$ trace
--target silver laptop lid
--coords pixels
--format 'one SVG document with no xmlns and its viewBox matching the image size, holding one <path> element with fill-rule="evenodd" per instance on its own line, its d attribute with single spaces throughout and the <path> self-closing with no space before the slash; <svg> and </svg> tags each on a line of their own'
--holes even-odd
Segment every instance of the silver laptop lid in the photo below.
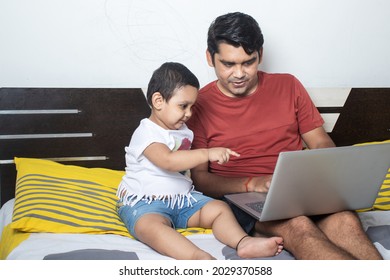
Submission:
<svg viewBox="0 0 390 280">
<path fill-rule="evenodd" d="M 390 143 L 361 146 L 351 146 L 289 152 L 282 152 L 279 157 L 263 211 L 261 221 L 289 218 L 301 215 L 305 216 L 332 213 L 344 210 L 353 210 L 371 207 L 374 202 L 390 166 Z"/>
</svg>

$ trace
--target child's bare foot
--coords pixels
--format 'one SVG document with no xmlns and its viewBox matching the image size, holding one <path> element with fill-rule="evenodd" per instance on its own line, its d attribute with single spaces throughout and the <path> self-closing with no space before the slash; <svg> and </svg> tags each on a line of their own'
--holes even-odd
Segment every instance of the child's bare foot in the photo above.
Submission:
<svg viewBox="0 0 390 280">
<path fill-rule="evenodd" d="M 283 239 L 280 237 L 272 237 L 268 238 L 262 237 L 256 237 L 246 236 L 241 239 L 237 245 L 236 250 L 237 248 L 237 255 L 242 258 L 250 258 L 267 257 L 276 256 L 282 251 L 283 247 Z"/>
</svg>

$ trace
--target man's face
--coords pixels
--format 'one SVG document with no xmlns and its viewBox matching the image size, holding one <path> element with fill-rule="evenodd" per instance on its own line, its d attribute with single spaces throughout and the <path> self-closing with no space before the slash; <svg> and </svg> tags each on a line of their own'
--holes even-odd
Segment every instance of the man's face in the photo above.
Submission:
<svg viewBox="0 0 390 280">
<path fill-rule="evenodd" d="M 258 78 L 257 74 L 258 68 L 261 58 L 258 52 L 256 51 L 249 55 L 244 50 L 242 47 L 236 47 L 222 42 L 219 46 L 219 52 L 214 55 L 214 64 L 209 52 L 207 52 L 207 59 L 210 66 L 215 68 L 215 72 L 218 79 L 217 86 L 226 96 L 235 97 L 243 97 L 252 94 L 256 89 L 258 82 Z"/>
</svg>

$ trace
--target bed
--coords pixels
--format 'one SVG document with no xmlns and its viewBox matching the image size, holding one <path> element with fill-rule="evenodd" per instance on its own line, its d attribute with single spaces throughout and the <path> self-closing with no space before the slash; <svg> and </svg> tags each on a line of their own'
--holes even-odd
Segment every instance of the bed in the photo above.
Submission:
<svg viewBox="0 0 390 280">
<path fill-rule="evenodd" d="M 116 213 L 116 189 L 124 170 L 124 148 L 128 143 L 131 135 L 141 119 L 150 114 L 142 89 L 95 88 L 0 88 L 0 259 L 15 260 L 43 259 L 60 260 L 99 259 L 146 260 L 169 259 L 131 237 Z M 390 89 L 351 89 L 340 106 L 314 100 L 325 119 L 336 120 L 328 132 L 339 146 L 376 141 L 381 142 L 390 139 Z M 390 209 L 390 174 L 387 174 L 373 209 L 366 209 L 359 214 L 367 234 L 385 259 L 390 259 L 390 212 L 386 211 Z M 221 260 L 234 260 L 239 259 L 234 250 L 222 244 L 215 239 L 210 229 L 197 228 L 177 229 L 197 245 Z M 280 255 L 267 259 L 290 260 L 295 259 L 289 252 L 283 251 Z"/>
</svg>

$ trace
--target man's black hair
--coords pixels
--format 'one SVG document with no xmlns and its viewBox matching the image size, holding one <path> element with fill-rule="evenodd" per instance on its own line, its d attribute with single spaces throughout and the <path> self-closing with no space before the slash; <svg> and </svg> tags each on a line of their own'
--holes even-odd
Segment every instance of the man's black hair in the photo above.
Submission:
<svg viewBox="0 0 390 280">
<path fill-rule="evenodd" d="M 219 43 L 226 43 L 236 47 L 242 47 L 248 55 L 256 51 L 259 52 L 263 45 L 264 41 L 262 32 L 256 20 L 249 15 L 239 12 L 235 12 L 219 16 L 212 23 L 209 28 L 208 32 L 207 47 L 214 62 L 214 55 L 219 52 Z"/>
</svg>

